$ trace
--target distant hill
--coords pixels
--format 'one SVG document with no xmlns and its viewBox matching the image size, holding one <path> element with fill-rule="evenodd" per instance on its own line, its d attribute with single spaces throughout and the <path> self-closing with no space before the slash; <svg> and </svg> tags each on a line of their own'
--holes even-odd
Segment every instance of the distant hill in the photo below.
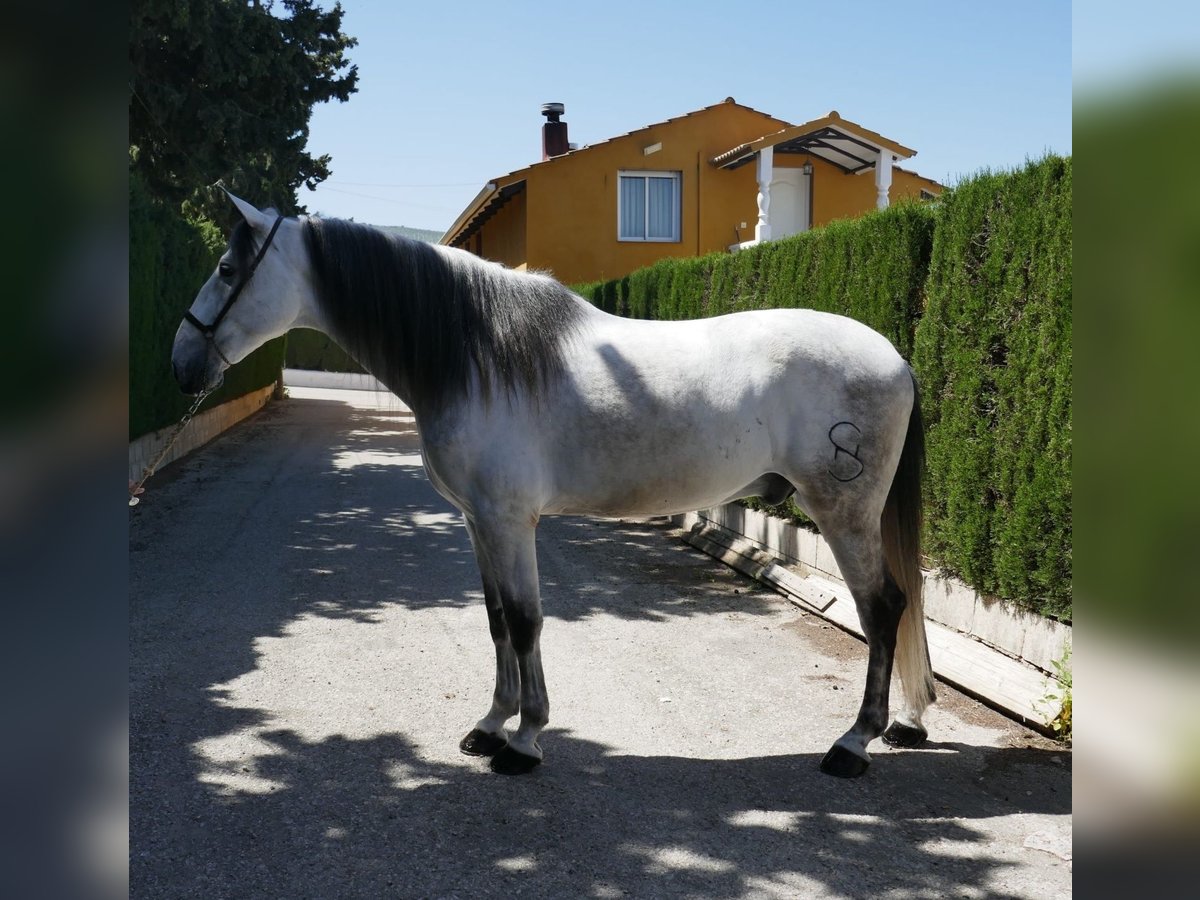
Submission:
<svg viewBox="0 0 1200 900">
<path fill-rule="evenodd" d="M 431 243 L 437 243 L 444 233 L 440 231 L 402 226 L 377 225 L 376 227 L 383 231 L 394 233 L 410 239 Z"/>
</svg>

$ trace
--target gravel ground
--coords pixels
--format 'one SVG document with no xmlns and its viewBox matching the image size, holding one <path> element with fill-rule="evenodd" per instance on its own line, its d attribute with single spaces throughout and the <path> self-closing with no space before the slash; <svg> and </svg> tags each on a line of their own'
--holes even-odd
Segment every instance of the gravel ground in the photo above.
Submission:
<svg viewBox="0 0 1200 900">
<path fill-rule="evenodd" d="M 457 752 L 457 741 L 490 705 L 494 659 L 476 570 L 462 521 L 425 480 L 411 417 L 398 403 L 371 393 L 292 388 L 291 395 L 153 479 L 131 525 L 130 672 L 131 892 L 134 897 L 266 898 L 435 897 L 1059 897 L 1071 895 L 1071 753 L 943 686 L 927 720 L 932 742 L 920 751 L 893 751 L 876 742 L 872 769 L 854 782 L 822 776 L 817 762 L 856 714 L 867 659 L 863 644 L 687 546 L 667 523 L 544 518 L 538 547 L 546 620 L 542 649 L 552 705 L 543 765 L 530 775 L 507 779 Z"/>
</svg>

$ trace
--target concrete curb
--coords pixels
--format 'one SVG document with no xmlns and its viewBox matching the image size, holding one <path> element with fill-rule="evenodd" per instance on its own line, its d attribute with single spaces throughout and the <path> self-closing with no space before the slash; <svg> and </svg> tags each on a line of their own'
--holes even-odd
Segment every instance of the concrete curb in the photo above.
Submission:
<svg viewBox="0 0 1200 900">
<path fill-rule="evenodd" d="M 159 465 L 159 470 L 197 449 L 267 404 L 276 388 L 275 383 L 202 412 L 195 416 Z M 171 435 L 176 426 L 172 425 L 145 435 L 129 443 L 128 453 L 129 481 L 136 481 L 140 479 L 145 468 L 154 458 Z"/>
<path fill-rule="evenodd" d="M 1062 659 L 1071 641 L 1072 627 L 1040 616 L 991 597 L 985 597 L 956 579 L 928 571 L 925 575 L 925 614 L 928 619 L 970 636 L 1014 658 L 1022 660 L 1049 674 L 1054 672 L 1054 662 Z M 831 551 L 820 535 L 781 519 L 735 504 L 704 510 L 694 515 L 745 537 L 788 564 L 801 565 L 841 584 L 840 573 Z M 676 524 L 684 525 L 685 517 L 675 517 Z"/>
<path fill-rule="evenodd" d="M 932 662 L 936 675 L 1024 722 L 1046 729 L 1059 711 L 1045 697 L 1059 693 L 1056 681 L 1048 674 L 1054 660 L 1061 659 L 1071 639 L 1071 627 L 1009 607 L 997 600 L 986 600 L 958 581 L 926 572 L 925 607 Z M 820 536 L 787 522 L 734 504 L 671 518 L 688 533 L 684 540 L 780 592 L 802 607 L 861 637 L 857 613 L 829 548 Z"/>
</svg>

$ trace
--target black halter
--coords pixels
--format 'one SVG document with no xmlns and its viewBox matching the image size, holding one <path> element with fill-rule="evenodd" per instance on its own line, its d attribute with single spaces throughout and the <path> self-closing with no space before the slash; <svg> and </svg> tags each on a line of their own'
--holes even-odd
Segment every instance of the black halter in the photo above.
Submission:
<svg viewBox="0 0 1200 900">
<path fill-rule="evenodd" d="M 213 347 L 226 365 L 232 365 L 221 351 L 215 340 L 215 331 L 255 272 L 269 248 L 284 218 L 280 215 L 273 224 L 262 246 L 253 260 L 248 270 L 235 286 L 211 324 L 206 324 L 201 321 L 189 310 L 185 312 L 184 319 L 198 329 L 204 337 Z"/>
</svg>

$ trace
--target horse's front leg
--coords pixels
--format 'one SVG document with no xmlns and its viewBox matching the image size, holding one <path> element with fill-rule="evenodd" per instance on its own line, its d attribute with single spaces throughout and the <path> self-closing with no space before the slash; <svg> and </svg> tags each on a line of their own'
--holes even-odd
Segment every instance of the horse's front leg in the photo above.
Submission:
<svg viewBox="0 0 1200 900">
<path fill-rule="evenodd" d="M 529 771 L 541 762 L 543 754 L 537 740 L 549 717 L 549 706 L 540 657 L 540 637 L 542 617 L 538 584 L 534 530 L 528 523 L 504 519 L 473 520 L 469 526 L 484 585 L 485 600 L 497 658 L 497 679 L 491 710 L 459 744 L 464 752 L 492 756 L 492 769 L 503 774 L 518 774 Z M 505 744 L 504 722 L 519 710 L 521 717 L 519 728 Z"/>
<path fill-rule="evenodd" d="M 517 714 L 520 707 L 520 679 L 517 657 L 510 640 L 498 587 L 485 573 L 483 579 L 484 594 L 491 636 L 494 644 L 496 657 L 496 678 L 491 709 L 460 742 L 460 750 L 468 755 L 493 756 L 505 747 L 508 741 L 504 726 L 508 719 Z M 473 527 L 468 521 L 473 544 L 477 545 Z"/>
</svg>

